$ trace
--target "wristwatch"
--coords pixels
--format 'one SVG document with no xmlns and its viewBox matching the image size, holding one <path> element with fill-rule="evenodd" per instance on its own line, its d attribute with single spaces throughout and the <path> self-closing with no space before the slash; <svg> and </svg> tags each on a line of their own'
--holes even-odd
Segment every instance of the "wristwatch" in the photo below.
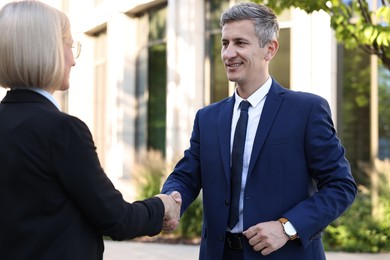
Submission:
<svg viewBox="0 0 390 260">
<path fill-rule="evenodd" d="M 297 232 L 293 225 L 287 220 L 289 219 L 284 218 L 280 218 L 278 221 L 282 224 L 284 231 L 284 233 L 288 236 L 290 240 L 293 240 L 297 238 Z"/>
</svg>

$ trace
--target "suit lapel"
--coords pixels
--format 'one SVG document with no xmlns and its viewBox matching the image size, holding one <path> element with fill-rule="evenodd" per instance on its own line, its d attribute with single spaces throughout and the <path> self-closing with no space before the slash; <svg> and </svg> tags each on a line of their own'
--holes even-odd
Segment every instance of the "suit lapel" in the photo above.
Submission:
<svg viewBox="0 0 390 260">
<path fill-rule="evenodd" d="M 218 135 L 220 147 L 221 156 L 224 170 L 227 181 L 230 183 L 230 144 L 231 126 L 233 110 L 235 99 L 233 94 L 221 107 L 218 120 Z"/>
<path fill-rule="evenodd" d="M 261 116 L 255 138 L 251 156 L 250 163 L 248 171 L 248 175 L 250 175 L 253 169 L 255 163 L 261 151 L 268 134 L 272 126 L 274 120 L 278 112 L 284 98 L 284 94 L 285 90 L 275 81 L 273 79 L 273 82 L 266 99 Z"/>
</svg>

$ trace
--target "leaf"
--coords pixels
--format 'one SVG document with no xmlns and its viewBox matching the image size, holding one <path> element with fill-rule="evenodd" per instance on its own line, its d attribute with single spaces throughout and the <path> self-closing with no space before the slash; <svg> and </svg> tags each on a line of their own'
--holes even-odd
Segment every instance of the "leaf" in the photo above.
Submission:
<svg viewBox="0 0 390 260">
<path fill-rule="evenodd" d="M 371 44 L 375 41 L 379 34 L 378 29 L 373 26 L 367 26 L 364 30 L 363 32 L 364 38 L 361 40 L 367 43 Z"/>
<path fill-rule="evenodd" d="M 379 33 L 379 34 L 377 38 L 377 43 L 382 46 L 390 47 L 390 32 L 383 32 Z"/>
<path fill-rule="evenodd" d="M 387 23 L 388 26 L 390 23 L 390 7 L 388 6 L 382 6 L 377 10 L 376 15 L 378 17 L 378 21 L 381 21 Z"/>
</svg>

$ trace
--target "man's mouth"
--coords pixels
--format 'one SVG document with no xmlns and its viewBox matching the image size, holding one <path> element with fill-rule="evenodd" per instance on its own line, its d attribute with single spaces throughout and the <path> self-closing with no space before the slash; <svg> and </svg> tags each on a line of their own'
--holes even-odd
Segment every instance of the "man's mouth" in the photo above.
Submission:
<svg viewBox="0 0 390 260">
<path fill-rule="evenodd" d="M 241 63 L 225 63 L 225 66 L 230 69 L 235 69 L 241 66 L 243 64 Z"/>
</svg>

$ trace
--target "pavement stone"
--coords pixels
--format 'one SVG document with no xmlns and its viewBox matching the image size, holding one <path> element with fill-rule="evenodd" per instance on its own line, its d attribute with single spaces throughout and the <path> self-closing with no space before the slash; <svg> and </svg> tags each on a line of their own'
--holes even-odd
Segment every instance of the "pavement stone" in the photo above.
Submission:
<svg viewBox="0 0 390 260">
<path fill-rule="evenodd" d="M 140 242 L 128 241 L 120 242 L 105 240 L 105 251 L 103 257 L 104 260 L 130 260 L 134 259 L 147 260 L 198 260 L 199 249 L 199 245 L 169 244 L 162 243 Z M 390 260 L 390 253 L 382 254 L 362 254 L 338 252 L 326 252 L 327 260 Z"/>
</svg>

